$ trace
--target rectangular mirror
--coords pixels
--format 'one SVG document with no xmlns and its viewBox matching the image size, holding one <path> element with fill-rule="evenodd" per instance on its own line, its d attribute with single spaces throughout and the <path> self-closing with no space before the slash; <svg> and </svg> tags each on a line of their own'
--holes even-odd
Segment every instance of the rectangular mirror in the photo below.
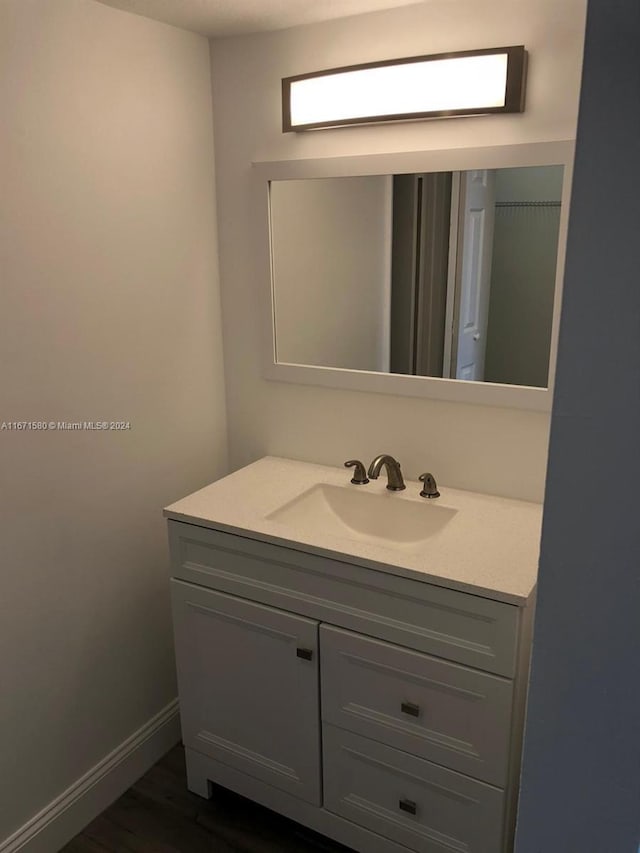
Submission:
<svg viewBox="0 0 640 853">
<path fill-rule="evenodd" d="M 508 169 L 272 181 L 270 194 L 276 362 L 541 387 L 547 387 L 563 177 L 562 164 Z"/>
<path fill-rule="evenodd" d="M 305 175 L 304 163 L 290 171 L 274 168 L 267 182 L 269 261 L 271 276 L 270 332 L 271 378 L 378 391 L 549 409 L 566 227 L 568 153 L 556 144 L 527 164 L 522 151 L 505 155 L 503 164 L 496 148 L 482 168 L 442 168 L 439 162 L 430 170 L 351 173 L 347 165 L 337 173 Z"/>
</svg>

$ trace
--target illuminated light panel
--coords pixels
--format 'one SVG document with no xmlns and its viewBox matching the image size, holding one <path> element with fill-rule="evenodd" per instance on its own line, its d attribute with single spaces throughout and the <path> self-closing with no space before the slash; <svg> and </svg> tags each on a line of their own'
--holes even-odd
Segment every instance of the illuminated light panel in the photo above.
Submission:
<svg viewBox="0 0 640 853">
<path fill-rule="evenodd" d="M 523 110 L 526 50 L 521 46 L 430 57 L 420 57 L 339 69 L 283 79 L 283 131 L 298 130 L 347 124 L 494 112 L 519 112 Z"/>
</svg>

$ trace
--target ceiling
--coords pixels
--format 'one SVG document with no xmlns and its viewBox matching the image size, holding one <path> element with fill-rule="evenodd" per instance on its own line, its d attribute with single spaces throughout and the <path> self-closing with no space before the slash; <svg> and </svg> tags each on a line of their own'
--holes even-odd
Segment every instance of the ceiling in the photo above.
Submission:
<svg viewBox="0 0 640 853">
<path fill-rule="evenodd" d="M 287 28 L 384 9 L 415 4 L 417 0 L 97 0 L 106 5 L 170 24 L 211 37 L 220 37 Z"/>
</svg>

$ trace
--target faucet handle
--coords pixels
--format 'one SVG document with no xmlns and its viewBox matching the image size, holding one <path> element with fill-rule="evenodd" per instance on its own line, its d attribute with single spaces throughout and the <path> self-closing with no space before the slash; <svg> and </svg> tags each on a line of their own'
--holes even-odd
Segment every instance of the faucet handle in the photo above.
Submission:
<svg viewBox="0 0 640 853">
<path fill-rule="evenodd" d="M 431 499 L 440 497 L 440 492 L 438 491 L 436 481 L 434 477 L 431 473 L 422 473 L 418 479 L 424 484 L 421 493 L 420 491 L 420 496 Z"/>
<path fill-rule="evenodd" d="M 367 476 L 366 470 L 363 464 L 360 460 L 349 460 L 344 463 L 344 467 L 348 468 L 351 467 L 355 467 L 354 475 L 350 482 L 353 484 L 360 485 L 369 483 L 369 480 Z"/>
</svg>

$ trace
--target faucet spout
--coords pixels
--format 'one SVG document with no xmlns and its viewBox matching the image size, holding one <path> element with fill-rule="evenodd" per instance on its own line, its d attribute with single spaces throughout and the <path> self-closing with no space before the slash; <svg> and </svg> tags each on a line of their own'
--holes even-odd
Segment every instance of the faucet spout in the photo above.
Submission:
<svg viewBox="0 0 640 853">
<path fill-rule="evenodd" d="M 400 467 L 400 463 L 391 456 L 387 454 L 380 454 L 371 462 L 368 472 L 369 479 L 377 479 L 383 465 L 385 466 L 388 480 L 387 489 L 394 491 L 399 491 L 406 488 Z"/>
</svg>

